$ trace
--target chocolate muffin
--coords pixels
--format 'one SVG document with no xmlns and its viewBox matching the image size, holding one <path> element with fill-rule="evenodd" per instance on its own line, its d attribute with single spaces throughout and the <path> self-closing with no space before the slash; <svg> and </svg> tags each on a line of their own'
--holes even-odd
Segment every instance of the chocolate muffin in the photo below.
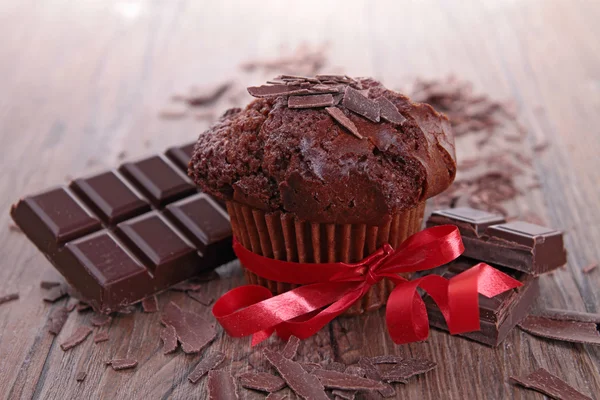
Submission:
<svg viewBox="0 0 600 400">
<path fill-rule="evenodd" d="M 394 247 L 421 229 L 426 199 L 442 192 L 453 182 L 456 171 L 454 140 L 448 119 L 426 104 L 413 103 L 405 96 L 389 90 L 376 80 L 330 75 L 311 78 L 282 76 L 268 85 L 248 88 L 250 93 L 257 98 L 244 109 L 229 109 L 217 123 L 199 137 L 189 168 L 189 174 L 204 191 L 226 202 L 235 235 L 247 249 L 267 257 L 307 263 L 334 262 L 357 262 L 386 243 Z M 391 288 L 383 280 L 350 311 L 356 313 L 383 306 Z M 265 285 L 278 294 L 289 289 L 294 285 L 269 281 L 247 272 L 250 283 Z"/>
</svg>

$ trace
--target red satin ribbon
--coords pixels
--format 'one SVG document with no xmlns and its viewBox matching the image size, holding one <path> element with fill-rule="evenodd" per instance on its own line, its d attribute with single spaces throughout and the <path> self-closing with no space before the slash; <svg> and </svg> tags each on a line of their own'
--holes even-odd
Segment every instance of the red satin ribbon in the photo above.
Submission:
<svg viewBox="0 0 600 400">
<path fill-rule="evenodd" d="M 429 324 L 425 305 L 416 288 L 422 288 L 436 302 L 446 320 L 450 333 L 455 334 L 480 329 L 478 294 L 491 297 L 522 285 L 518 281 L 484 263 L 479 264 L 449 280 L 437 275 L 429 275 L 410 281 L 397 274 L 401 273 L 428 270 L 452 261 L 462 254 L 464 248 L 458 229 L 450 224 L 427 229 L 411 236 L 395 250 L 387 244 L 358 263 L 297 263 L 271 259 L 249 251 L 238 242 L 234 240 L 234 249 L 242 265 L 253 273 L 269 280 L 304 285 L 275 297 L 265 286 L 249 285 L 234 289 L 223 295 L 214 305 L 213 314 L 228 334 L 234 337 L 253 335 L 252 345 L 265 341 L 275 330 L 284 339 L 293 334 L 301 339 L 311 336 L 336 317 L 340 315 L 367 293 L 371 286 L 385 278 L 394 282 L 396 286 L 387 300 L 386 319 L 389 334 L 395 343 L 400 344 L 425 340 L 429 333 Z"/>
</svg>

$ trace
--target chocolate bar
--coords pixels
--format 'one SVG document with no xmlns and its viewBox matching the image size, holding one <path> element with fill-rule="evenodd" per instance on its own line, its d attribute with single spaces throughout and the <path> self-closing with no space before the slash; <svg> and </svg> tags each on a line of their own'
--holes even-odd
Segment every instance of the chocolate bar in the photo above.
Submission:
<svg viewBox="0 0 600 400">
<path fill-rule="evenodd" d="M 498 346 L 506 337 L 511 330 L 528 315 L 534 301 L 539 296 L 539 286 L 537 278 L 522 272 L 495 266 L 498 269 L 521 282 L 523 286 L 503 293 L 490 299 L 480 294 L 479 299 L 480 321 L 481 330 L 461 334 L 459 335 L 490 346 Z M 444 317 L 431 297 L 426 297 L 425 302 L 429 317 L 430 325 L 441 329 L 448 330 Z M 443 277 L 450 278 L 466 270 L 479 263 L 479 261 L 461 257 L 448 265 Z"/>
<path fill-rule="evenodd" d="M 98 312 L 109 313 L 164 290 L 175 284 L 234 259 L 231 228 L 227 212 L 213 198 L 200 192 L 186 174 L 187 167 L 193 148 L 193 143 L 184 146 L 171 148 L 164 155 L 155 155 L 136 162 L 125 163 L 117 170 L 108 171 L 86 178 L 75 179 L 66 187 L 58 187 L 20 200 L 11 210 L 12 218 L 27 236 L 66 279 L 79 295 Z"/>
<path fill-rule="evenodd" d="M 564 247 L 562 232 L 549 228 L 520 221 L 506 222 L 502 216 L 470 208 L 456 208 L 433 212 L 427 222 L 427 227 L 446 224 L 456 225 L 459 229 L 465 248 L 464 256 L 510 268 L 534 275 L 544 274 L 562 266 L 566 263 L 566 251 Z"/>
</svg>

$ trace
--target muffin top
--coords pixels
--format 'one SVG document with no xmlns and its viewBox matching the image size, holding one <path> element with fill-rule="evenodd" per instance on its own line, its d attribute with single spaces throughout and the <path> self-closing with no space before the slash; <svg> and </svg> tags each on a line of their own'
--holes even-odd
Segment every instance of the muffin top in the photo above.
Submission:
<svg viewBox="0 0 600 400">
<path fill-rule="evenodd" d="M 437 112 L 428 104 L 413 103 L 405 96 L 387 89 L 374 79 L 327 75 L 311 78 L 283 76 L 267 85 L 247 89 L 256 99 L 245 108 L 228 110 L 219 121 L 199 137 L 189 168 L 189 174 L 204 191 L 222 200 L 231 200 L 263 210 L 292 213 L 298 218 L 312 222 L 345 224 L 364 223 L 370 225 L 379 225 L 388 221 L 391 215 L 411 208 L 446 189 L 455 178 L 456 162 L 453 136 L 447 116 Z"/>
</svg>

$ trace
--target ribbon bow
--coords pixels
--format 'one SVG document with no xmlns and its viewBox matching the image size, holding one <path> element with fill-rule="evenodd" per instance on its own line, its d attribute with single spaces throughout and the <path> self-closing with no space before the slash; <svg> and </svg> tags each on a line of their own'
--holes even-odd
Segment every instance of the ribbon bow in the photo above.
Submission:
<svg viewBox="0 0 600 400">
<path fill-rule="evenodd" d="M 263 286 L 249 285 L 233 289 L 222 296 L 213 306 L 213 314 L 228 334 L 234 337 L 253 335 L 252 346 L 268 338 L 275 330 L 284 340 L 292 334 L 302 339 L 311 336 L 336 317 L 343 313 L 368 292 L 373 285 L 386 278 L 396 285 L 387 302 L 386 321 L 389 334 L 395 343 L 401 344 L 428 339 L 429 325 L 425 304 L 416 288 L 421 288 L 434 300 L 444 316 L 451 334 L 480 330 L 478 294 L 491 297 L 522 285 L 518 281 L 484 263 L 479 264 L 449 279 L 436 275 L 429 275 L 413 280 L 405 279 L 397 274 L 429 270 L 454 260 L 465 250 L 457 226 L 445 225 L 427 229 L 411 236 L 395 250 L 387 244 L 358 263 L 298 263 L 271 259 L 249 251 L 238 242 L 234 240 L 234 249 L 242 265 L 259 276 L 273 281 L 304 285 L 276 296 Z"/>
</svg>

